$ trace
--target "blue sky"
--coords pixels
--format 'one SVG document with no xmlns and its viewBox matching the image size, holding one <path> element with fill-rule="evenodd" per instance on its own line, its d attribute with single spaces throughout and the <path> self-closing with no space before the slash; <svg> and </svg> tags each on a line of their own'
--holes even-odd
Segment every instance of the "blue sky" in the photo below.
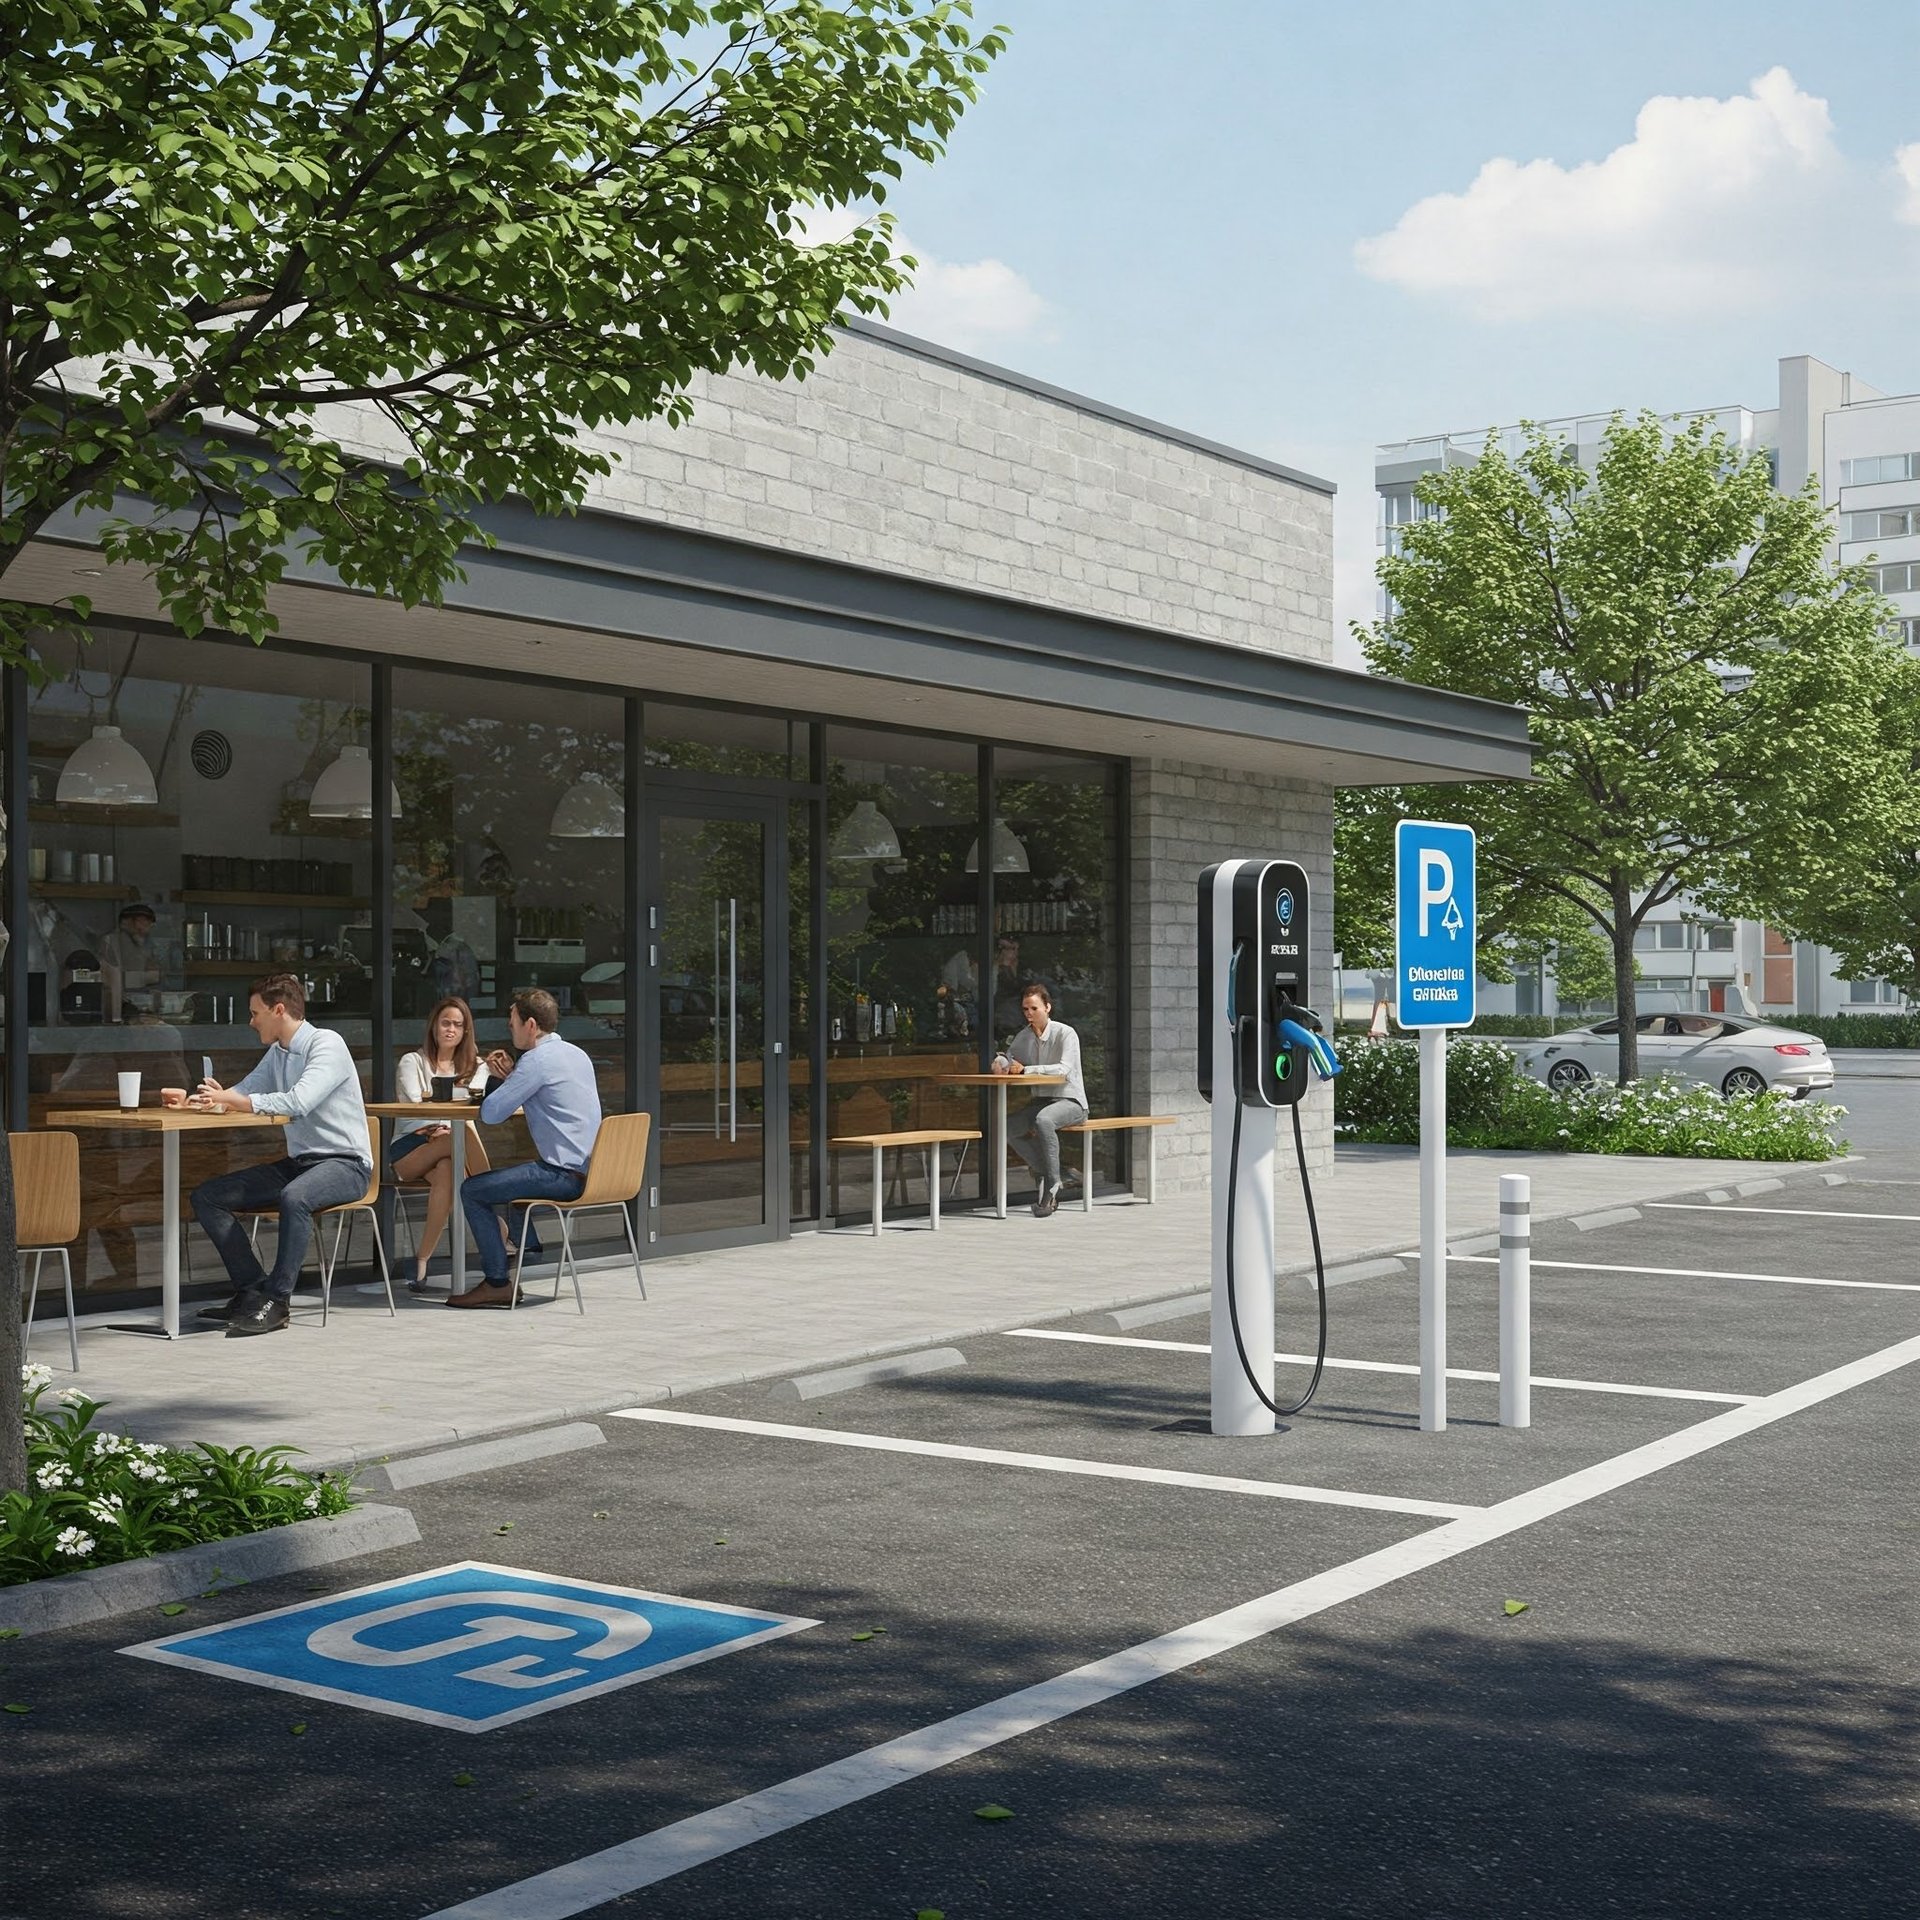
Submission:
<svg viewBox="0 0 1920 1920">
<path fill-rule="evenodd" d="M 977 18 L 1006 22 L 1014 37 L 941 165 L 907 180 L 891 205 L 926 268 L 896 323 L 1121 405 L 1321 472 L 1338 481 L 1341 620 L 1370 608 L 1371 446 L 1381 439 L 1611 407 L 1772 404 L 1779 356 L 1808 351 L 1893 392 L 1920 388 L 1920 8 L 1910 4 L 1308 6 L 1282 0 L 976 0 Z"/>
</svg>

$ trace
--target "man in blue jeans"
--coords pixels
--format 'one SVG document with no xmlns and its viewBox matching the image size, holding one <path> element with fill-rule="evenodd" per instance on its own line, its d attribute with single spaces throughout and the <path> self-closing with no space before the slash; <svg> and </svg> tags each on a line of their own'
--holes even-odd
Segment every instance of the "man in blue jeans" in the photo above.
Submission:
<svg viewBox="0 0 1920 1920">
<path fill-rule="evenodd" d="M 305 1022 L 305 984 L 295 975 L 280 973 L 256 981 L 249 996 L 249 1023 L 268 1049 L 261 1062 L 232 1089 L 204 1079 L 190 1098 L 183 1088 L 162 1088 L 163 1106 L 288 1116 L 285 1158 L 214 1177 L 191 1194 L 195 1215 L 216 1248 L 238 1292 L 224 1305 L 202 1309 L 200 1318 L 225 1322 L 228 1338 L 264 1334 L 288 1325 L 290 1299 L 309 1244 L 314 1212 L 361 1198 L 371 1181 L 370 1137 L 359 1075 L 347 1043 L 340 1035 Z M 265 1273 L 235 1211 L 278 1207 L 279 1225 L 273 1269 Z"/>
<path fill-rule="evenodd" d="M 592 1060 L 583 1050 L 558 1036 L 559 1009 L 553 996 L 542 989 L 516 991 L 509 1005 L 509 1030 L 518 1061 L 501 1048 L 487 1056 L 490 1084 L 479 1113 L 483 1123 L 496 1126 L 521 1109 L 538 1159 L 467 1178 L 462 1184 L 462 1201 L 469 1233 L 482 1263 L 484 1280 L 445 1303 L 452 1308 L 510 1307 L 514 1299 L 502 1211 L 514 1199 L 575 1200 L 581 1193 L 602 1117 Z"/>
</svg>

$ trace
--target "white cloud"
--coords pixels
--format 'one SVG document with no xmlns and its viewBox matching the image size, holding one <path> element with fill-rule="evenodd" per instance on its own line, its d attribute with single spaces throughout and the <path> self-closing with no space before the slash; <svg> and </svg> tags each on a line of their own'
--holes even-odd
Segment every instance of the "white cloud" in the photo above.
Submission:
<svg viewBox="0 0 1920 1920">
<path fill-rule="evenodd" d="M 1904 223 L 1920 226 L 1920 141 L 1897 148 L 1893 156 L 1893 167 L 1904 189 L 1897 210 L 1897 217 Z"/>
<path fill-rule="evenodd" d="M 1825 101 L 1801 90 L 1785 68 L 1775 67 L 1733 99 L 1655 96 L 1638 111 L 1633 138 L 1598 161 L 1565 167 L 1552 160 L 1490 159 L 1463 193 L 1439 193 L 1413 204 L 1389 232 L 1357 242 L 1355 256 L 1363 273 L 1412 291 L 1456 298 L 1488 318 L 1522 319 L 1569 308 L 1677 315 L 1764 296 L 1780 279 L 1783 252 L 1815 248 L 1846 182 Z M 1904 148 L 1901 164 L 1916 202 L 1920 200 L 1920 148 Z"/>
</svg>

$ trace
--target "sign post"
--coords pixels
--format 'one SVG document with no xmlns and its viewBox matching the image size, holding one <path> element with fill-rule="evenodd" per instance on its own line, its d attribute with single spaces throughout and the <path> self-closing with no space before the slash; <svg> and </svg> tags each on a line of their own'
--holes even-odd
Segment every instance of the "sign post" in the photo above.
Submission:
<svg viewBox="0 0 1920 1920">
<path fill-rule="evenodd" d="M 1446 1061 L 1448 1028 L 1471 1025 L 1475 1011 L 1476 945 L 1475 836 L 1470 828 L 1447 823 L 1400 821 L 1395 832 L 1396 1021 L 1402 1028 L 1420 1033 L 1420 1429 L 1436 1433 L 1446 1428 Z"/>
</svg>

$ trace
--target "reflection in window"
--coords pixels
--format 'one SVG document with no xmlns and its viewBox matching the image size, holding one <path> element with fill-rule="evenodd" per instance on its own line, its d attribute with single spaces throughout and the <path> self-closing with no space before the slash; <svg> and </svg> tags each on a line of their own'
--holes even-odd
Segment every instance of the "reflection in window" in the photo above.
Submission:
<svg viewBox="0 0 1920 1920">
<path fill-rule="evenodd" d="M 367 669 L 350 661 L 102 626 L 89 644 L 50 640 L 41 649 L 48 680 L 29 694 L 28 1125 L 42 1127 L 50 1110 L 115 1106 L 119 1072 L 139 1072 L 142 1104 L 156 1104 L 160 1087 L 191 1085 L 206 1063 L 228 1084 L 253 1067 L 261 1051 L 246 1023 L 249 981 L 270 969 L 298 972 L 308 984 L 308 1018 L 342 1032 L 367 1073 L 373 982 L 350 928 L 368 907 L 372 882 Z M 81 1131 L 82 1237 L 72 1252 L 76 1284 L 101 1297 L 160 1284 L 160 1146 L 150 1136 Z M 189 1136 L 182 1148 L 183 1192 L 217 1173 L 275 1155 L 255 1134 Z M 189 1234 L 190 1279 L 218 1278 L 209 1248 Z M 328 802 L 359 770 L 360 809 Z"/>
<path fill-rule="evenodd" d="M 809 729 L 806 723 L 771 715 L 736 712 L 648 700 L 642 709 L 648 767 L 732 777 L 804 780 L 807 776 Z"/>
</svg>

